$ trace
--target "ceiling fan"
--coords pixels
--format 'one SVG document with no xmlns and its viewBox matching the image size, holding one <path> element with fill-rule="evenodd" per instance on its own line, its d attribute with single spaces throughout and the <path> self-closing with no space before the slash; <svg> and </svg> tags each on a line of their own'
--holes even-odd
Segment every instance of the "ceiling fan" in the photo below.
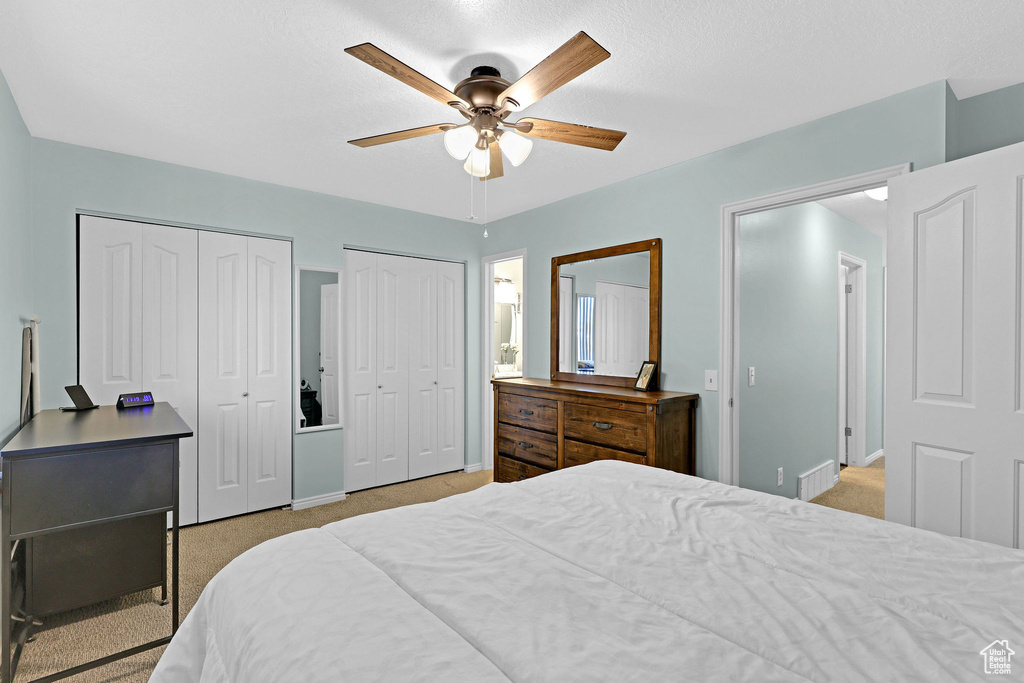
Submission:
<svg viewBox="0 0 1024 683">
<path fill-rule="evenodd" d="M 503 176 L 502 151 L 515 167 L 523 162 L 533 147 L 530 137 L 612 151 L 625 136 L 625 132 L 527 117 L 514 122 L 506 120 L 512 113 L 524 109 L 609 57 L 610 53 L 581 31 L 514 83 L 504 80 L 497 69 L 482 65 L 473 69 L 470 76 L 457 84 L 453 93 L 368 42 L 344 50 L 372 66 L 437 100 L 458 110 L 468 121 L 462 124 L 443 123 L 348 141 L 353 145 L 366 147 L 445 132 L 445 147 L 452 156 L 466 162 L 464 167 L 467 172 L 485 181 Z"/>
</svg>

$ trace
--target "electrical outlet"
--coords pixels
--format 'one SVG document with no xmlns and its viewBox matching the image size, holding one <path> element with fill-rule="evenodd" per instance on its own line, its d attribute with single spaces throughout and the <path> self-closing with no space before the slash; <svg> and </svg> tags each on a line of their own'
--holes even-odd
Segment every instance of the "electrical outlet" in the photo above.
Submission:
<svg viewBox="0 0 1024 683">
<path fill-rule="evenodd" d="M 705 370 L 705 391 L 718 391 L 718 387 L 717 370 Z"/>
<path fill-rule="evenodd" d="M 777 486 L 781 487 L 783 484 L 783 468 L 779 466 L 777 476 Z"/>
</svg>

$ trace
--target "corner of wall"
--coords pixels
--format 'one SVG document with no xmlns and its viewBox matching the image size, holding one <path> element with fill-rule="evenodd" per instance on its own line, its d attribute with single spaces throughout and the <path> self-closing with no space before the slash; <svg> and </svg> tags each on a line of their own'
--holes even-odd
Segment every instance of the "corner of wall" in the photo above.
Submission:
<svg viewBox="0 0 1024 683">
<path fill-rule="evenodd" d="M 946 138 L 945 146 L 946 150 L 945 158 L 947 162 L 959 158 L 959 101 L 948 82 L 949 81 L 945 81 L 945 95 L 946 99 L 945 108 L 945 116 Z"/>
</svg>

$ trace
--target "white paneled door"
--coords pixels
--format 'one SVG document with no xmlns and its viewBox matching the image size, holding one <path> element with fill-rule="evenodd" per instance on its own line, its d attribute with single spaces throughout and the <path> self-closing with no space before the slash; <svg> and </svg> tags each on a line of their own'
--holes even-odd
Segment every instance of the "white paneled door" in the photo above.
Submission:
<svg viewBox="0 0 1024 683">
<path fill-rule="evenodd" d="M 248 404 L 248 274 L 248 241 L 246 237 L 222 233 L 202 232 L 200 238 L 199 277 L 201 295 L 199 307 L 201 326 L 199 339 L 200 453 L 199 520 L 206 521 L 247 512 L 249 415 Z"/>
<path fill-rule="evenodd" d="M 248 377 L 247 395 L 249 433 L 247 511 L 260 510 L 289 503 L 291 499 L 291 432 L 290 427 L 292 406 L 291 377 L 291 300 L 291 244 L 285 241 L 250 237 L 246 238 L 248 245 Z"/>
<path fill-rule="evenodd" d="M 465 464 L 465 288 L 464 264 L 437 261 L 438 273 L 438 386 L 438 455 L 434 473 L 447 472 L 462 468 Z"/>
<path fill-rule="evenodd" d="M 142 292 L 143 308 L 142 345 L 143 353 L 141 390 L 151 391 L 157 400 L 169 402 L 195 434 L 179 441 L 179 524 L 195 524 L 198 520 L 198 312 L 198 230 L 150 225 L 142 230 L 143 278 Z"/>
<path fill-rule="evenodd" d="M 197 339 L 197 230 L 81 215 L 79 239 L 79 381 L 98 405 L 113 405 L 121 393 L 151 391 L 156 400 L 168 402 L 198 434 Z M 180 524 L 191 524 L 197 521 L 198 438 L 194 436 L 180 441 Z"/>
<path fill-rule="evenodd" d="M 619 376 L 637 375 L 642 362 L 648 360 L 649 346 L 649 288 L 611 282 L 597 281 L 595 285 L 595 374 Z"/>
<path fill-rule="evenodd" d="M 1022 331 L 1022 216 L 1024 212 L 1024 143 L 904 175 L 890 181 L 887 281 L 885 437 L 886 519 L 947 534 L 1021 547 L 1024 522 L 1024 399 Z"/>
<path fill-rule="evenodd" d="M 291 496 L 291 329 L 291 246 L 287 242 L 214 232 L 200 232 L 199 245 L 200 320 L 199 333 L 200 457 L 199 520 L 206 521 L 289 503 Z"/>
<path fill-rule="evenodd" d="M 464 268 L 463 264 L 346 250 L 343 271 L 345 290 L 345 489 L 352 491 L 460 469 L 465 463 L 465 371 Z"/>
<path fill-rule="evenodd" d="M 343 254 L 344 306 L 343 314 L 346 321 L 344 328 L 345 403 L 344 456 L 344 483 L 346 490 L 353 491 L 376 486 L 377 476 L 376 466 L 377 452 L 377 301 L 376 254 L 346 249 Z"/>
<path fill-rule="evenodd" d="M 97 405 L 110 405 L 116 402 L 120 393 L 142 392 L 142 224 L 81 215 L 79 248 L 79 382 Z"/>
<path fill-rule="evenodd" d="M 322 410 L 322 425 L 340 425 L 340 413 L 339 394 L 341 372 L 340 343 L 340 323 L 338 319 L 341 308 L 340 301 L 341 292 L 339 283 L 321 285 L 320 336 L 320 382 L 323 401 Z"/>
</svg>

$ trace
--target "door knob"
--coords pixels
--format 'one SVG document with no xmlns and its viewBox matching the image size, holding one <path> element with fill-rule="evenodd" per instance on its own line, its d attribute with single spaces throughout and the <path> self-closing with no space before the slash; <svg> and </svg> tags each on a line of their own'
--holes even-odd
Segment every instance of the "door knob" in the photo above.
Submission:
<svg viewBox="0 0 1024 683">
<path fill-rule="evenodd" d="M 323 367 L 319 367 L 318 369 L 320 373 L 322 373 L 324 372 L 324 368 Z"/>
<path fill-rule="evenodd" d="M 434 381 L 433 384 L 436 385 L 439 383 L 436 381 Z"/>
<path fill-rule="evenodd" d="M 244 397 L 248 397 L 249 393 L 247 392 L 245 392 L 241 395 Z"/>
<path fill-rule="evenodd" d="M 382 385 L 378 385 L 378 389 L 381 389 L 382 387 Z"/>
</svg>

